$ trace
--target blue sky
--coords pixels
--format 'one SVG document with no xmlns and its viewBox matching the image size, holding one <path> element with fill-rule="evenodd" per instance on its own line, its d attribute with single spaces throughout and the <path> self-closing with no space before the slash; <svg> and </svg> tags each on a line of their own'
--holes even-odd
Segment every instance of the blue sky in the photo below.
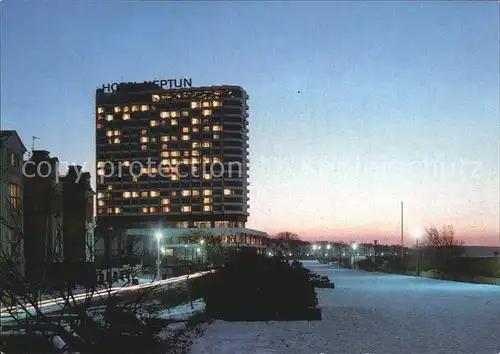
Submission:
<svg viewBox="0 0 500 354">
<path fill-rule="evenodd" d="M 18 2 L 6 0 L 1 5 L 2 18 L 1 59 L 2 129 L 17 129 L 29 148 L 32 134 L 40 137 L 36 147 L 46 149 L 62 160 L 80 163 L 93 173 L 94 157 L 94 88 L 109 82 L 191 77 L 195 85 L 234 84 L 244 86 L 250 96 L 251 206 L 248 226 L 272 232 L 287 228 L 309 238 L 331 238 L 397 241 L 399 230 L 399 202 L 405 200 L 406 232 L 451 222 L 468 243 L 499 243 L 499 29 L 498 4 L 491 2 L 335 2 L 331 1 L 247 2 Z"/>
</svg>

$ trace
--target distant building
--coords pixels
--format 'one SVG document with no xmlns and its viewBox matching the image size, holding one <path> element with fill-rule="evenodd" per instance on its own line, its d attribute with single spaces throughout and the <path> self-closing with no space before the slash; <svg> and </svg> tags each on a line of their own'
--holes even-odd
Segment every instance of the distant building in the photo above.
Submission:
<svg viewBox="0 0 500 354">
<path fill-rule="evenodd" d="M 161 245 L 166 248 L 168 253 L 175 253 L 179 258 L 190 259 L 195 256 L 199 245 L 182 243 L 180 235 L 194 228 L 200 228 L 212 233 L 225 236 L 226 244 L 252 248 L 262 254 L 265 250 L 266 233 L 245 228 L 248 216 L 248 95 L 242 87 L 230 86 L 190 87 L 184 87 L 185 81 L 176 82 L 177 89 L 165 89 L 155 83 L 129 84 L 112 84 L 112 93 L 99 88 L 96 93 L 97 222 L 99 226 L 99 238 L 109 238 L 117 253 L 122 253 L 120 247 L 131 248 L 130 243 L 139 244 L 142 253 L 155 254 L 158 246 L 154 235 L 159 232 L 163 235 Z M 105 248 L 105 242 L 101 242 L 101 251 Z"/>
<path fill-rule="evenodd" d="M 22 165 L 23 159 L 26 149 L 22 141 L 16 131 L 0 131 L 0 263 L 13 261 L 19 268 L 24 273 L 23 245 L 24 225 L 22 216 L 23 210 L 23 182 Z M 1 271 L 7 271 L 4 267 Z"/>
</svg>

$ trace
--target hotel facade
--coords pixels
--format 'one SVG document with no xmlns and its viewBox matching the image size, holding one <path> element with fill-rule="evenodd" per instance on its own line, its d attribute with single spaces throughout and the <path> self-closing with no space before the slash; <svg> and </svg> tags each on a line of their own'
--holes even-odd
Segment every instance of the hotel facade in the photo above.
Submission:
<svg viewBox="0 0 500 354">
<path fill-rule="evenodd" d="M 238 86 L 191 87 L 191 79 L 179 79 L 137 83 L 125 83 L 104 85 L 96 90 L 96 133 L 97 223 L 100 234 L 109 237 L 114 251 L 136 247 L 149 254 L 156 253 L 158 245 L 154 235 L 161 234 L 161 247 L 166 253 L 184 259 L 194 259 L 200 245 L 183 242 L 182 235 L 194 229 L 202 229 L 212 234 L 221 235 L 227 246 L 252 247 L 260 252 L 265 249 L 265 233 L 246 228 L 248 213 L 248 96 L 244 89 Z"/>
</svg>

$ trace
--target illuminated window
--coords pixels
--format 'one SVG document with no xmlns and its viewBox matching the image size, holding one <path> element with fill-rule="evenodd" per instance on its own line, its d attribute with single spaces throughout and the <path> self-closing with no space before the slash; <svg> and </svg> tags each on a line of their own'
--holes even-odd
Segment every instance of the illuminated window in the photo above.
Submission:
<svg viewBox="0 0 500 354">
<path fill-rule="evenodd" d="M 202 143 L 202 147 L 204 148 L 208 148 L 211 147 L 211 142 L 207 141 L 206 141 Z"/>
<path fill-rule="evenodd" d="M 195 133 L 199 132 L 199 127 L 196 126 L 192 128 L 192 132 L 196 132 Z"/>
<path fill-rule="evenodd" d="M 202 112 L 203 117 L 204 116 L 208 116 L 212 114 L 212 110 L 208 109 L 204 109 Z"/>
<path fill-rule="evenodd" d="M 178 137 L 176 136 L 172 136 L 169 138 L 173 141 L 178 141 Z"/>
<path fill-rule="evenodd" d="M 177 196 L 177 192 L 175 191 L 173 191 L 172 194 L 172 196 Z"/>
<path fill-rule="evenodd" d="M 204 205 L 203 209 L 205 212 L 209 212 L 212 211 L 212 207 L 209 205 Z"/>
<path fill-rule="evenodd" d="M 148 192 L 146 191 L 142 191 L 140 195 L 142 196 L 140 197 L 147 198 L 148 196 Z"/>
<path fill-rule="evenodd" d="M 156 138 L 154 137 L 152 137 L 151 140 L 152 143 L 156 143 Z"/>
<path fill-rule="evenodd" d="M 179 180 L 179 176 L 175 174 L 174 173 L 171 177 L 171 181 L 172 180 L 176 181 Z"/>
<path fill-rule="evenodd" d="M 173 165 L 177 165 L 178 163 L 178 159 L 174 158 L 172 159 L 171 160 L 171 161 Z"/>
<path fill-rule="evenodd" d="M 147 134 L 147 129 L 141 129 L 141 134 L 143 135 Z"/>
<path fill-rule="evenodd" d="M 139 195 L 140 194 L 136 191 L 135 191 L 131 192 L 132 199 L 133 198 L 137 198 Z"/>
<path fill-rule="evenodd" d="M 153 94 L 152 96 L 152 100 L 153 102 L 157 102 L 160 101 L 160 96 L 156 94 Z"/>
<path fill-rule="evenodd" d="M 148 111 L 149 110 L 149 106 L 147 105 L 141 105 L 141 111 Z"/>
<path fill-rule="evenodd" d="M 116 215 L 117 214 L 120 214 L 121 212 L 121 208 L 116 207 L 114 211 Z"/>
<path fill-rule="evenodd" d="M 220 163 L 221 161 L 222 160 L 218 157 L 213 157 L 213 163 Z"/>
<path fill-rule="evenodd" d="M 119 106 L 115 106 L 114 108 L 114 112 L 116 113 L 120 113 L 121 112 L 121 108 Z"/>
<path fill-rule="evenodd" d="M 98 163 L 97 161 L 97 167 L 99 168 L 104 167 L 104 162 L 103 161 L 99 161 Z"/>
<path fill-rule="evenodd" d="M 124 113 L 122 117 L 123 120 L 130 120 L 130 114 L 128 113 Z"/>
<path fill-rule="evenodd" d="M 162 136 L 161 139 L 162 142 L 168 142 L 169 140 L 169 136 Z"/>
<path fill-rule="evenodd" d="M 203 199 L 203 203 L 206 204 L 210 204 L 212 200 L 211 197 L 206 197 L 204 198 Z"/>
<path fill-rule="evenodd" d="M 189 135 L 183 135 L 182 138 L 183 141 L 187 141 L 191 139 L 190 138 Z"/>
<path fill-rule="evenodd" d="M 105 173 L 106 172 L 102 169 L 98 169 L 97 173 L 99 176 L 103 176 Z"/>
<path fill-rule="evenodd" d="M 180 156 L 180 152 L 178 151 L 172 151 L 171 154 L 171 156 L 175 157 L 179 157 Z"/>
<path fill-rule="evenodd" d="M 182 206 L 181 210 L 183 211 L 181 212 L 189 212 L 191 211 L 191 207 L 189 206 Z"/>
<path fill-rule="evenodd" d="M 104 111 L 103 107 L 98 107 L 97 109 L 97 113 L 100 114 L 104 113 Z"/>
<path fill-rule="evenodd" d="M 216 140 L 220 139 L 220 135 L 218 134 L 213 134 L 213 139 Z"/>
<path fill-rule="evenodd" d="M 158 126 L 158 122 L 155 120 L 151 120 L 150 122 L 150 126 L 153 127 Z"/>
<path fill-rule="evenodd" d="M 166 213 L 170 212 L 170 208 L 168 207 L 162 207 L 162 212 Z"/>
<path fill-rule="evenodd" d="M 118 138 L 114 138 L 113 143 L 115 144 L 119 144 L 120 143 L 120 139 Z"/>
<path fill-rule="evenodd" d="M 200 162 L 198 158 L 192 158 L 192 164 L 199 164 Z"/>
<path fill-rule="evenodd" d="M 111 137 L 113 135 L 113 131 L 110 130 L 106 132 L 106 136 Z"/>
<path fill-rule="evenodd" d="M 155 174 L 158 172 L 157 168 L 153 167 L 150 169 L 150 173 L 154 175 Z"/>
<path fill-rule="evenodd" d="M 183 152 L 183 156 L 187 156 L 186 157 L 190 156 L 189 150 L 188 152 L 187 150 Z"/>
<path fill-rule="evenodd" d="M 209 174 L 204 174 L 203 179 L 208 180 L 212 179 L 211 178 L 211 175 Z"/>
<path fill-rule="evenodd" d="M 203 163 L 207 163 L 206 164 L 211 162 L 211 161 L 210 157 L 203 156 L 205 157 L 201 158 L 203 159 Z"/>
<path fill-rule="evenodd" d="M 164 157 L 169 157 L 170 155 L 171 154 L 167 151 L 163 151 L 162 153 L 161 151 L 161 156 Z M 165 161 L 169 161 L 167 160 L 163 160 L 162 163 Z"/>
<path fill-rule="evenodd" d="M 191 109 L 198 108 L 200 107 L 200 103 L 198 102 L 191 102 Z"/>
<path fill-rule="evenodd" d="M 181 114 L 181 116 L 186 117 L 188 117 L 189 116 L 189 112 L 187 111 L 182 111 Z"/>
<path fill-rule="evenodd" d="M 136 183 L 138 182 L 138 177 L 136 176 L 135 175 L 132 179 L 133 182 Z"/>
<path fill-rule="evenodd" d="M 147 151 L 147 145 L 141 145 L 141 151 Z"/>
<path fill-rule="evenodd" d="M 213 107 L 220 107 L 221 105 L 219 101 L 213 101 L 212 104 Z"/>
<path fill-rule="evenodd" d="M 172 119 L 171 121 L 171 125 L 178 125 L 178 121 L 176 119 Z"/>
<path fill-rule="evenodd" d="M 149 140 L 149 138 L 147 137 L 141 137 L 140 140 L 141 143 L 147 143 Z"/>
<path fill-rule="evenodd" d="M 104 206 L 105 203 L 103 202 L 105 201 L 99 200 L 98 202 L 98 206 Z"/>
<path fill-rule="evenodd" d="M 121 133 L 119 130 L 116 130 L 113 132 L 114 136 L 118 136 L 122 134 Z"/>
<path fill-rule="evenodd" d="M 123 164 L 123 166 L 128 167 L 130 166 L 130 162 L 128 161 L 124 161 Z"/>
<path fill-rule="evenodd" d="M 149 172 L 147 168 L 141 168 L 140 172 L 141 174 L 141 175 L 145 174 L 149 174 L 147 173 Z"/>
<path fill-rule="evenodd" d="M 103 127 L 104 126 L 100 123 L 99 122 L 96 126 L 97 129 L 102 129 Z"/>
<path fill-rule="evenodd" d="M 150 213 L 156 213 L 157 212 L 157 208 L 155 207 L 150 207 Z"/>
<path fill-rule="evenodd" d="M 162 205 L 166 205 L 170 203 L 169 199 L 162 199 L 161 203 Z"/>
<path fill-rule="evenodd" d="M 197 150 L 192 150 L 192 156 L 200 156 L 200 152 Z"/>
<path fill-rule="evenodd" d="M 148 213 L 148 211 L 149 211 L 147 207 L 143 207 L 142 209 L 142 213 Z"/>
<path fill-rule="evenodd" d="M 130 198 L 131 196 L 131 192 L 123 192 L 123 198 Z"/>
<path fill-rule="evenodd" d="M 172 118 L 179 117 L 179 112 L 175 111 L 172 111 L 171 113 L 170 111 L 170 115 Z"/>
<path fill-rule="evenodd" d="M 232 190 L 228 189 L 224 189 L 224 195 L 232 195 Z"/>
<path fill-rule="evenodd" d="M 192 118 L 191 123 L 194 125 L 200 124 L 200 119 L 198 118 Z"/>
<path fill-rule="evenodd" d="M 160 117 L 163 118 L 169 118 L 170 116 L 170 112 L 166 111 L 162 111 L 161 113 L 160 111 Z"/>
<path fill-rule="evenodd" d="M 200 147 L 200 143 L 198 142 L 193 142 L 192 144 L 192 148 L 199 148 Z"/>
<path fill-rule="evenodd" d="M 204 189 L 206 190 L 203 190 L 203 195 L 206 196 L 211 196 L 212 194 L 212 190 L 208 189 Z"/>
<path fill-rule="evenodd" d="M 108 114 L 107 116 L 106 114 L 106 120 L 108 121 L 112 121 L 113 119 L 113 115 L 112 114 Z"/>
<path fill-rule="evenodd" d="M 111 185 L 107 185 L 107 189 L 108 191 L 112 191 L 113 190 L 113 186 Z"/>
<path fill-rule="evenodd" d="M 202 104 L 203 109 L 204 108 L 206 108 L 210 107 L 210 102 L 206 101 L 205 100 Z"/>
<path fill-rule="evenodd" d="M 168 149 L 168 144 L 162 144 L 161 147 L 161 149 L 165 150 Z"/>
<path fill-rule="evenodd" d="M 100 115 L 98 115 L 97 118 L 97 120 L 103 120 L 104 118 L 104 116 Z"/>
<path fill-rule="evenodd" d="M 158 191 L 151 191 L 150 194 L 151 197 L 158 197 L 160 194 L 160 192 Z"/>
<path fill-rule="evenodd" d="M 199 190 L 192 190 L 192 196 L 199 196 L 200 193 Z"/>
<path fill-rule="evenodd" d="M 129 112 L 129 107 L 128 106 L 124 106 L 123 108 L 123 112 Z"/>
<path fill-rule="evenodd" d="M 132 105 L 131 109 L 132 107 L 132 112 L 136 112 L 139 111 L 139 106 L 137 105 Z"/>
<path fill-rule="evenodd" d="M 183 190 L 181 194 L 183 195 L 181 196 L 189 196 L 191 195 L 191 191 L 189 190 Z"/>
<path fill-rule="evenodd" d="M 189 133 L 189 127 L 183 127 L 182 130 L 183 133 Z"/>
<path fill-rule="evenodd" d="M 210 132 L 210 127 L 208 126 L 204 126 L 203 128 L 203 132 Z"/>
<path fill-rule="evenodd" d="M 192 161 L 188 158 L 184 158 L 183 160 L 182 158 L 182 163 L 185 165 L 189 165 L 191 162 Z"/>
<path fill-rule="evenodd" d="M 108 214 L 112 214 L 113 212 L 113 208 L 107 208 L 107 212 Z"/>
<path fill-rule="evenodd" d="M 212 129 L 214 131 L 221 131 L 221 126 L 217 125 L 214 125 Z"/>
</svg>

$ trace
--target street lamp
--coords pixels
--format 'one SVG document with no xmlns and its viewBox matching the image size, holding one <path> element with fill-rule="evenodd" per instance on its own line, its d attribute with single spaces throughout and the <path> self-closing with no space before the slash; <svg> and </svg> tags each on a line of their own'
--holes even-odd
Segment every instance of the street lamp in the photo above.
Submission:
<svg viewBox="0 0 500 354">
<path fill-rule="evenodd" d="M 155 236 L 157 241 L 157 259 L 156 263 L 157 267 L 157 280 L 160 280 L 160 267 L 161 263 L 160 256 L 161 247 L 160 246 L 160 242 L 163 236 L 161 232 L 156 232 Z"/>
<path fill-rule="evenodd" d="M 352 268 L 356 267 L 355 266 L 355 262 L 356 258 L 354 257 L 356 257 L 355 252 L 358 246 L 355 242 L 353 243 L 352 244 L 352 250 L 353 248 L 352 255 Z"/>
</svg>

